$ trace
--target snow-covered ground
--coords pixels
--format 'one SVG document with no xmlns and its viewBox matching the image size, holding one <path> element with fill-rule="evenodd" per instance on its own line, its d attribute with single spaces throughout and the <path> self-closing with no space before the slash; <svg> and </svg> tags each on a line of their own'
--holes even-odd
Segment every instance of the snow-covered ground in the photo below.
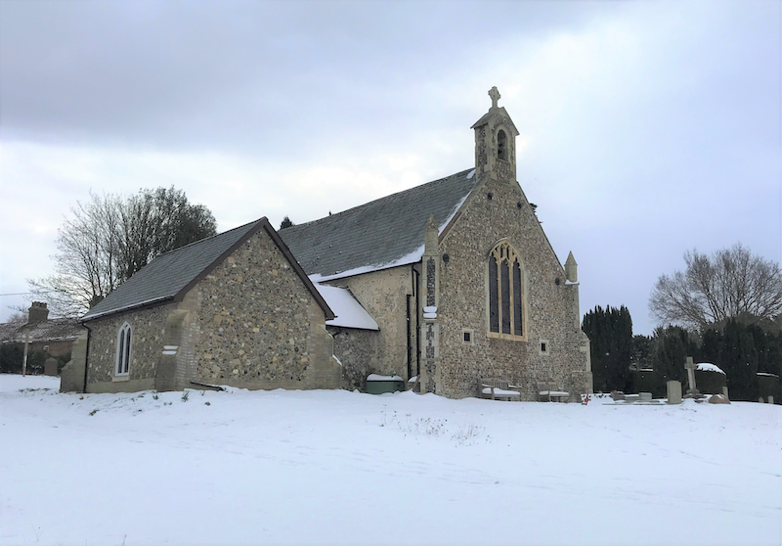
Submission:
<svg viewBox="0 0 782 546">
<path fill-rule="evenodd" d="M 214 392 L 111 394 L 58 394 L 58 379 L 1 375 L 0 380 L 0 545 L 105 545 L 414 544 L 645 545 L 782 545 L 782 407 L 763 404 L 608 405 L 601 398 L 588 404 L 522 403 L 472 399 L 454 400 L 402 392 L 377 396 L 341 391 Z"/>
</svg>

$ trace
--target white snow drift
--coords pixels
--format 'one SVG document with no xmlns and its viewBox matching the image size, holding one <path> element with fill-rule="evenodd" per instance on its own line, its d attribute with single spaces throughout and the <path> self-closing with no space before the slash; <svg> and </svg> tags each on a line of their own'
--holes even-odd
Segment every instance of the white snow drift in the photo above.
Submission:
<svg viewBox="0 0 782 546">
<path fill-rule="evenodd" d="M 341 391 L 189 392 L 81 395 L 57 393 L 57 379 L 0 375 L 0 545 L 137 545 L 382 544 L 677 545 L 779 545 L 782 535 L 782 411 L 779 406 L 752 403 L 616 406 L 597 398 L 590 405 L 452 400 L 406 392 L 377 396 Z"/>
</svg>

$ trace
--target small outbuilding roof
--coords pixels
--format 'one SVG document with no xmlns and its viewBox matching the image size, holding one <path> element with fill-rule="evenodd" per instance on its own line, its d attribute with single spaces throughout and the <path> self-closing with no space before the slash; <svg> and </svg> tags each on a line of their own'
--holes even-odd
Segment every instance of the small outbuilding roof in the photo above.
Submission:
<svg viewBox="0 0 782 546">
<path fill-rule="evenodd" d="M 255 221 L 222 233 L 185 246 L 157 257 L 126 281 L 86 314 L 82 318 L 82 323 L 109 315 L 170 301 L 180 301 L 186 293 L 249 238 L 261 230 L 265 230 L 281 251 L 325 313 L 327 321 L 333 317 L 333 312 L 299 265 L 283 241 L 265 217 Z"/>
<path fill-rule="evenodd" d="M 423 252 L 424 230 L 431 215 L 442 232 L 455 215 L 470 193 L 481 182 L 472 168 L 437 180 L 415 187 L 318 220 L 282 229 L 279 233 L 308 275 L 316 275 L 315 280 L 341 277 L 418 262 Z"/>
<path fill-rule="evenodd" d="M 346 288 L 337 287 L 315 283 L 315 286 L 327 302 L 336 315 L 335 318 L 326 322 L 327 326 L 331 326 L 378 331 L 379 328 L 376 322 L 356 299 L 350 291 Z"/>
</svg>

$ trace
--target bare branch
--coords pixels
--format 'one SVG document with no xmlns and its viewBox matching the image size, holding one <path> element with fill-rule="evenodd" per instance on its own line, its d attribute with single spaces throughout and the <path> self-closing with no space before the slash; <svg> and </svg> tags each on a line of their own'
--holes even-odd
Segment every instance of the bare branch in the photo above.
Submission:
<svg viewBox="0 0 782 546">
<path fill-rule="evenodd" d="M 676 272 L 673 276 L 661 275 L 651 293 L 649 305 L 651 313 L 660 326 L 679 325 L 688 328 L 701 329 L 708 324 L 747 314 L 760 318 L 773 319 L 782 314 L 782 270 L 777 263 L 752 255 L 750 251 L 739 243 L 730 248 L 716 252 L 710 257 L 699 253 L 695 250 L 686 252 L 684 256 L 686 272 Z"/>
<path fill-rule="evenodd" d="M 129 198 L 108 194 L 99 195 L 92 193 L 86 202 L 77 202 L 59 230 L 57 241 L 57 253 L 54 257 L 56 274 L 42 279 L 28 280 L 31 292 L 47 302 L 55 314 L 62 316 L 79 316 L 105 297 L 157 255 L 212 235 L 216 234 L 216 223 L 210 211 L 203 206 L 189 204 L 184 192 L 172 189 L 144 190 Z"/>
</svg>

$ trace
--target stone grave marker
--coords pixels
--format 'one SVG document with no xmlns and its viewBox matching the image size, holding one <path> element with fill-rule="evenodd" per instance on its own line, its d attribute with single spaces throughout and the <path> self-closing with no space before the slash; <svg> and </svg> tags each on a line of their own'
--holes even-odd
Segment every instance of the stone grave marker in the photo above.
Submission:
<svg viewBox="0 0 782 546">
<path fill-rule="evenodd" d="M 52 357 L 48 357 L 44 363 L 44 375 L 49 376 L 58 376 L 58 360 Z"/>
<path fill-rule="evenodd" d="M 697 397 L 701 394 L 697 389 L 696 385 L 695 376 L 695 372 L 696 366 L 694 362 L 692 357 L 688 356 L 686 359 L 685 368 L 687 370 L 688 380 L 689 387 L 687 392 L 688 396 Z"/>
<path fill-rule="evenodd" d="M 673 380 L 667 382 L 667 404 L 682 404 L 682 384 L 678 381 Z"/>
</svg>

